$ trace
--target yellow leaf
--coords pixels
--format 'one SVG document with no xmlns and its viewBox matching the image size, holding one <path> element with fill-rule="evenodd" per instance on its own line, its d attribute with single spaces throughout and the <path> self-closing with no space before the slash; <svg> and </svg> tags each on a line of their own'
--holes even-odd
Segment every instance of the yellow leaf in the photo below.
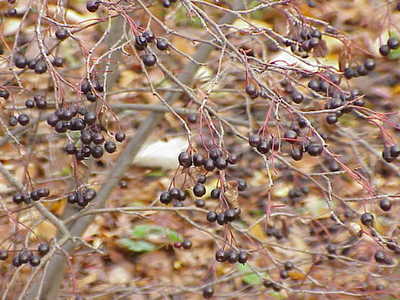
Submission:
<svg viewBox="0 0 400 300">
<path fill-rule="evenodd" d="M 263 228 L 261 224 L 258 224 L 251 228 L 250 233 L 256 237 L 261 241 L 265 241 L 267 238 Z"/>
</svg>

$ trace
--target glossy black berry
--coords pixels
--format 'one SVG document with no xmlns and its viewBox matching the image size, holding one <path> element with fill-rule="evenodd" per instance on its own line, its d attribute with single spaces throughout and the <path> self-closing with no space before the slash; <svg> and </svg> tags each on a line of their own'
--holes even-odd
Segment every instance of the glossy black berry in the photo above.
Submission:
<svg viewBox="0 0 400 300">
<path fill-rule="evenodd" d="M 207 214 L 207 221 L 213 223 L 211 222 L 215 222 L 217 219 L 217 213 L 213 211 L 209 211 Z"/>
<path fill-rule="evenodd" d="M 169 48 L 169 44 L 167 40 L 162 38 L 158 38 L 156 41 L 156 45 L 159 50 L 164 51 L 168 49 Z"/>
<path fill-rule="evenodd" d="M 17 254 L 12 260 L 12 265 L 15 267 L 19 267 L 23 264 L 20 262 L 19 256 Z"/>
<path fill-rule="evenodd" d="M 89 145 L 92 141 L 92 136 L 91 132 L 87 130 L 83 130 L 82 132 L 81 130 L 81 134 L 80 139 L 83 144 Z"/>
<path fill-rule="evenodd" d="M 220 225 L 224 225 L 226 222 L 225 218 L 225 214 L 223 213 L 218 213 L 217 216 L 217 223 Z"/>
<path fill-rule="evenodd" d="M 379 51 L 382 56 L 388 56 L 390 52 L 390 49 L 388 45 L 382 45 L 381 47 L 380 45 Z"/>
<path fill-rule="evenodd" d="M 97 97 L 94 93 L 90 91 L 91 92 L 89 92 L 85 94 L 86 98 L 89 102 L 95 102 L 97 101 Z"/>
<path fill-rule="evenodd" d="M 36 266 L 40 265 L 41 261 L 41 258 L 40 257 L 36 255 L 32 255 L 29 260 L 29 262 L 32 267 L 36 267 Z"/>
<path fill-rule="evenodd" d="M 221 157 L 220 157 L 215 160 L 215 166 L 220 170 L 224 170 L 227 166 L 228 164 L 225 158 Z"/>
<path fill-rule="evenodd" d="M 226 252 L 222 249 L 220 249 L 216 251 L 215 257 L 218 262 L 222 262 L 226 261 L 227 257 Z"/>
<path fill-rule="evenodd" d="M 35 101 L 33 99 L 29 99 L 25 101 L 25 106 L 28 108 L 34 108 L 35 106 Z"/>
<path fill-rule="evenodd" d="M 98 0 L 89 0 L 88 2 L 87 0 L 86 7 L 89 12 L 96 12 L 98 10 L 100 3 Z"/>
<path fill-rule="evenodd" d="M 204 200 L 202 199 L 196 199 L 194 202 L 196 207 L 202 208 L 206 206 L 204 205 L 206 204 Z"/>
<path fill-rule="evenodd" d="M 206 189 L 204 185 L 199 183 L 196 183 L 193 188 L 193 192 L 196 197 L 201 197 L 205 195 L 206 191 Z"/>
<path fill-rule="evenodd" d="M 400 147 L 397 145 L 392 145 L 389 147 L 390 151 L 390 155 L 395 158 L 398 158 L 396 157 L 400 156 Z"/>
<path fill-rule="evenodd" d="M 371 71 L 375 69 L 376 64 L 374 59 L 369 58 L 365 60 L 364 65 L 364 66 L 367 70 Z"/>
<path fill-rule="evenodd" d="M 387 42 L 388 47 L 391 49 L 397 49 L 400 45 L 400 43 L 398 39 L 394 37 L 390 37 Z"/>
<path fill-rule="evenodd" d="M 390 200 L 391 199 L 385 198 L 384 198 L 380 200 L 379 203 L 380 208 L 384 211 L 389 211 L 391 208 L 392 204 Z"/>
<path fill-rule="evenodd" d="M 387 258 L 385 252 L 384 252 L 380 250 L 379 250 L 377 251 L 376 251 L 374 256 L 375 260 L 377 263 L 386 264 L 387 260 Z"/>
<path fill-rule="evenodd" d="M 197 179 L 197 183 L 200 183 L 204 184 L 206 182 L 207 178 L 205 175 L 199 175 Z"/>
<path fill-rule="evenodd" d="M 189 240 L 184 240 L 182 243 L 182 247 L 185 249 L 190 249 L 192 246 L 192 242 Z"/>
<path fill-rule="evenodd" d="M 256 146 L 258 147 L 256 147 L 259 152 L 263 154 L 267 154 L 271 149 L 271 144 L 265 139 L 264 139 Z"/>
<path fill-rule="evenodd" d="M 24 201 L 23 196 L 21 193 L 16 193 L 18 194 L 14 194 L 12 198 L 12 199 L 15 204 L 19 204 L 23 202 Z"/>
<path fill-rule="evenodd" d="M 245 191 L 247 189 L 247 185 L 246 181 L 242 179 L 238 179 L 237 181 L 237 185 L 238 191 Z"/>
<path fill-rule="evenodd" d="M 64 58 L 60 57 L 56 57 L 52 60 L 52 64 L 56 67 L 63 67 L 64 63 Z"/>
<path fill-rule="evenodd" d="M 193 165 L 196 166 L 202 166 L 204 162 L 204 157 L 200 153 L 197 153 L 193 154 Z"/>
<path fill-rule="evenodd" d="M 249 145 L 253 147 L 257 147 L 261 142 L 262 141 L 261 137 L 257 134 L 251 134 L 249 137 Z"/>
<path fill-rule="evenodd" d="M 67 29 L 63 28 L 58 28 L 55 33 L 56 38 L 60 40 L 64 40 L 68 38 L 69 34 Z"/>
<path fill-rule="evenodd" d="M 319 91 L 320 89 L 320 82 L 318 80 L 314 79 L 310 81 L 309 80 L 308 87 L 311 89 L 315 91 Z"/>
<path fill-rule="evenodd" d="M 330 114 L 326 116 L 326 121 L 327 123 L 332 125 L 333 124 L 334 124 L 338 122 L 338 119 L 336 114 Z"/>
<path fill-rule="evenodd" d="M 303 102 L 304 98 L 303 94 L 302 94 L 299 92 L 295 90 L 291 93 L 291 98 L 295 103 L 299 104 Z"/>
<path fill-rule="evenodd" d="M 386 147 L 385 145 L 383 152 L 382 150 L 382 157 L 385 161 L 389 163 L 395 160 L 395 157 L 393 157 L 391 152 L 390 147 Z"/>
<path fill-rule="evenodd" d="M 243 251 L 240 251 L 238 257 L 238 262 L 242 264 L 245 264 L 246 263 L 248 259 L 248 255 L 247 252 Z"/>
<path fill-rule="evenodd" d="M 97 145 L 99 145 L 103 144 L 105 140 L 103 135 L 99 132 L 94 132 L 96 133 L 92 133 L 92 142 Z"/>
<path fill-rule="evenodd" d="M 222 155 L 222 152 L 217 148 L 212 148 L 209 152 L 209 157 L 215 161 Z"/>
<path fill-rule="evenodd" d="M 293 263 L 289 261 L 287 262 L 285 262 L 284 265 L 285 270 L 289 271 L 293 269 L 294 267 Z"/>
<path fill-rule="evenodd" d="M 141 57 L 144 64 L 144 65 L 149 67 L 155 65 L 155 64 L 157 60 L 155 55 L 151 54 L 143 54 L 145 55 L 141 55 L 143 56 Z"/>
<path fill-rule="evenodd" d="M 239 257 L 238 253 L 236 251 L 232 250 L 233 251 L 229 251 L 231 252 L 229 253 L 227 258 L 228 262 L 233 264 L 237 262 Z"/>
<path fill-rule="evenodd" d="M 204 288 L 203 287 L 202 295 L 203 293 L 203 297 L 207 299 L 212 297 L 214 293 L 214 290 L 212 286 L 208 286 Z"/>
<path fill-rule="evenodd" d="M 165 191 L 160 194 L 160 202 L 164 204 L 169 204 L 172 200 L 170 193 Z"/>
<path fill-rule="evenodd" d="M 102 157 L 104 153 L 104 151 L 102 147 L 98 145 L 94 146 L 92 146 L 91 149 L 91 154 L 93 157 L 94 158 L 98 159 Z"/>
<path fill-rule="evenodd" d="M 105 150 L 109 153 L 114 153 L 116 150 L 116 144 L 112 141 L 107 141 L 104 145 Z"/>
<path fill-rule="evenodd" d="M 14 57 L 14 63 L 17 68 L 23 69 L 27 66 L 28 62 L 28 61 L 24 55 L 20 54 L 15 54 Z"/>
<path fill-rule="evenodd" d="M 147 31 L 143 32 L 142 36 L 145 38 L 148 43 L 150 43 L 154 41 L 155 37 L 154 33 L 151 31 Z"/>
<path fill-rule="evenodd" d="M 187 152 L 181 152 L 178 157 L 179 164 L 183 167 L 186 168 L 190 167 L 192 164 L 192 156 Z"/>
<path fill-rule="evenodd" d="M 311 143 L 307 148 L 307 152 L 312 156 L 319 156 L 323 151 L 323 146 L 321 144 L 315 143 Z"/>
<path fill-rule="evenodd" d="M 47 101 L 44 99 L 41 98 L 35 101 L 36 105 L 37 108 L 40 109 L 46 109 L 47 107 Z"/>
<path fill-rule="evenodd" d="M 226 222 L 231 222 L 235 219 L 236 215 L 236 213 L 234 209 L 229 209 L 224 212 L 225 217 L 224 218 Z"/>
<path fill-rule="evenodd" d="M 303 153 L 300 149 L 296 147 L 297 148 L 293 148 L 290 153 L 291 157 L 296 161 L 300 161 L 303 157 Z"/>
<path fill-rule="evenodd" d="M 362 224 L 366 226 L 372 226 L 374 221 L 374 216 L 370 213 L 363 213 L 360 218 Z"/>
<path fill-rule="evenodd" d="M 30 119 L 28 115 L 23 113 L 19 115 L 18 118 L 18 123 L 23 126 L 27 125 L 30 121 Z"/>
<path fill-rule="evenodd" d="M 247 86 L 246 84 L 245 90 L 246 94 L 247 94 L 253 99 L 257 98 L 259 94 L 258 90 L 256 86 L 252 84 L 248 84 Z"/>
<path fill-rule="evenodd" d="M 117 132 L 115 135 L 115 137 L 116 141 L 121 142 L 123 142 L 125 140 L 126 136 L 124 132 Z"/>
<path fill-rule="evenodd" d="M 95 123 L 96 119 L 96 114 L 93 112 L 86 112 L 84 115 L 84 120 L 86 124 L 91 125 Z"/>
<path fill-rule="evenodd" d="M 171 5 L 171 1 L 169 0 L 162 0 L 162 3 L 165 8 L 169 8 Z"/>
<path fill-rule="evenodd" d="M 38 74 L 42 74 L 46 72 L 47 70 L 47 65 L 45 61 L 43 60 L 39 60 L 36 64 L 34 70 L 35 73 Z"/>
<path fill-rule="evenodd" d="M 135 39 L 135 48 L 140 51 L 145 49 L 147 46 L 147 41 L 145 37 L 141 36 L 136 36 Z"/>
<path fill-rule="evenodd" d="M 215 168 L 214 160 L 213 160 L 210 158 L 205 160 L 203 165 L 205 170 L 209 171 L 213 171 Z"/>
<path fill-rule="evenodd" d="M 217 188 L 216 188 L 212 190 L 210 194 L 211 198 L 215 199 L 219 199 L 219 198 L 221 194 L 221 189 Z"/>
</svg>

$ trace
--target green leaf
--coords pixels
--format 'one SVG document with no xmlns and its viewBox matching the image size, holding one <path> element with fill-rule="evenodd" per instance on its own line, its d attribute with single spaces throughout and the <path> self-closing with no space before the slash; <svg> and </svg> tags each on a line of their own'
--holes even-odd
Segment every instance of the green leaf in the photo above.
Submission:
<svg viewBox="0 0 400 300">
<path fill-rule="evenodd" d="M 147 174 L 146 173 L 146 177 L 162 177 L 167 175 L 166 172 L 161 169 L 156 169 L 158 170 L 153 170 L 153 171 Z"/>
<path fill-rule="evenodd" d="M 257 274 L 253 272 L 248 264 L 238 264 L 237 266 L 240 272 L 247 275 L 245 275 L 241 278 L 244 282 L 250 285 L 258 285 L 262 283 L 262 278 Z"/>
<path fill-rule="evenodd" d="M 119 240 L 119 244 L 123 247 L 133 252 L 150 252 L 156 250 L 157 248 L 155 245 L 149 242 L 141 240 L 137 241 L 136 241 L 129 239 L 124 238 Z"/>
<path fill-rule="evenodd" d="M 169 242 L 178 242 L 183 241 L 183 239 L 177 232 L 167 228 L 155 225 L 150 225 L 145 224 L 141 225 L 138 225 L 133 228 L 131 234 L 133 239 L 148 239 L 152 237 L 152 236 L 158 238 L 162 238 L 166 237 L 167 238 Z"/>
</svg>

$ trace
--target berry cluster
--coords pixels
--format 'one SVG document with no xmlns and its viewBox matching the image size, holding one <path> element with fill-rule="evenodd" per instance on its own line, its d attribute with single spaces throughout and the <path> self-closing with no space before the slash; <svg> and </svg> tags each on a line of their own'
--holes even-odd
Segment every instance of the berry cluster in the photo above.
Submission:
<svg viewBox="0 0 400 300">
<path fill-rule="evenodd" d="M 232 264 L 239 262 L 239 263 L 244 264 L 247 262 L 248 258 L 248 253 L 244 251 L 237 251 L 233 249 L 226 250 L 222 249 L 218 249 L 215 255 L 215 258 L 217 262 L 228 262 Z"/>
<path fill-rule="evenodd" d="M 322 33 L 318 29 L 308 28 L 304 28 L 299 32 L 297 32 L 283 42 L 285 46 L 290 48 L 292 52 L 299 55 L 304 58 L 308 57 L 309 53 L 312 49 L 316 48 L 320 45 L 322 38 Z"/>
<path fill-rule="evenodd" d="M 29 193 L 17 193 L 13 195 L 12 199 L 15 204 L 17 204 L 24 203 L 29 204 L 33 201 L 38 201 L 42 198 L 45 198 L 49 196 L 50 192 L 48 188 L 40 188 L 38 189 L 33 191 Z"/>
<path fill-rule="evenodd" d="M 399 48 L 400 44 L 399 40 L 395 37 L 390 37 L 387 41 L 387 43 L 381 46 L 380 45 L 379 51 L 382 56 L 387 56 L 389 55 L 391 50 Z"/>
<path fill-rule="evenodd" d="M 94 189 L 88 188 L 83 188 L 81 189 L 73 192 L 67 196 L 67 202 L 71 204 L 75 204 L 75 203 L 81 207 L 86 207 L 89 203 L 91 201 L 95 198 L 97 193 Z"/>
<path fill-rule="evenodd" d="M 40 265 L 41 261 L 41 257 L 45 256 L 50 250 L 50 246 L 46 243 L 40 243 L 37 248 L 36 250 L 23 249 L 19 251 L 15 251 L 18 253 L 13 257 L 12 261 L 12 265 L 16 267 L 19 267 L 23 265 L 28 263 L 33 267 Z M 4 261 L 8 259 L 9 255 L 9 251 L 0 249 L 0 260 Z"/>
</svg>

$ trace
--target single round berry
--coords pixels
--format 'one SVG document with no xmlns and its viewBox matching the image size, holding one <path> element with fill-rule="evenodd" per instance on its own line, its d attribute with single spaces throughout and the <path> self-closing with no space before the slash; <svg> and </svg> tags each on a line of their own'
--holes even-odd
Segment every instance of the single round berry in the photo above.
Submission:
<svg viewBox="0 0 400 300">
<path fill-rule="evenodd" d="M 40 257 L 36 255 L 32 255 L 29 260 L 29 262 L 32 267 L 36 267 L 36 266 L 40 265 L 41 261 L 41 258 Z"/>
<path fill-rule="evenodd" d="M 29 99 L 25 101 L 25 106 L 28 108 L 34 108 L 35 106 L 35 101 L 33 99 Z"/>
<path fill-rule="evenodd" d="M 17 254 L 12 260 L 12 265 L 15 267 L 19 267 L 23 264 L 20 262 L 19 256 Z"/>
<path fill-rule="evenodd" d="M 362 224 L 366 226 L 372 226 L 374 221 L 374 216 L 370 213 L 363 213 L 360 218 Z"/>
<path fill-rule="evenodd" d="M 260 136 L 257 134 L 251 134 L 249 137 L 249 145 L 253 147 L 257 147 L 261 142 L 262 141 Z"/>
<path fill-rule="evenodd" d="M 215 199 L 219 199 L 219 198 L 221 194 L 221 190 L 220 188 L 216 188 L 212 190 L 210 194 L 211 198 Z"/>
<path fill-rule="evenodd" d="M 238 262 L 242 264 L 245 264 L 246 263 L 248 259 L 248 255 L 247 252 L 243 251 L 240 251 L 238 257 Z"/>
<path fill-rule="evenodd" d="M 183 167 L 186 168 L 190 167 L 192 164 L 192 156 L 187 152 L 181 152 L 178 157 L 179 164 Z"/>
<path fill-rule="evenodd" d="M 196 207 L 202 208 L 206 206 L 204 205 L 206 204 L 204 200 L 202 199 L 196 199 L 194 202 Z"/>
<path fill-rule="evenodd" d="M 291 157 L 296 161 L 300 161 L 303 157 L 303 152 L 298 148 L 293 148 L 290 153 Z"/>
<path fill-rule="evenodd" d="M 227 257 L 226 252 L 222 249 L 220 249 L 216 251 L 215 257 L 218 262 L 222 262 L 226 261 Z"/>
<path fill-rule="evenodd" d="M 86 98 L 89 102 L 95 102 L 97 101 L 97 97 L 94 93 L 90 91 L 91 92 L 89 92 L 85 94 Z"/>
<path fill-rule="evenodd" d="M 233 264 L 237 262 L 239 257 L 238 252 L 237 252 L 233 250 L 231 251 L 229 252 L 231 253 L 229 253 L 227 258 L 228 262 Z"/>
<path fill-rule="evenodd" d="M 140 51 L 145 49 L 147 46 L 147 41 L 145 37 L 141 36 L 136 36 L 135 39 L 135 48 Z"/>
<path fill-rule="evenodd" d="M 297 136 L 297 132 L 293 130 L 289 130 L 285 132 L 284 137 L 284 138 L 288 140 L 288 142 L 292 143 L 296 142 Z"/>
<path fill-rule="evenodd" d="M 312 156 L 319 156 L 323 151 L 323 146 L 321 144 L 315 143 L 311 143 L 307 148 L 307 152 Z"/>
<path fill-rule="evenodd" d="M 214 160 L 213 160 L 210 158 L 205 160 L 203 165 L 205 170 L 209 171 L 213 171 L 215 169 L 215 165 Z"/>
<path fill-rule="evenodd" d="M 54 57 L 53 61 L 52 59 L 52 64 L 56 67 L 63 67 L 64 63 L 64 58 L 60 57 Z"/>
<path fill-rule="evenodd" d="M 145 38 L 148 43 L 150 43 L 154 41 L 155 37 L 154 33 L 151 31 L 147 31 L 143 32 L 142 36 Z"/>
<path fill-rule="evenodd" d="M 69 34 L 67 29 L 65 28 L 58 28 L 55 33 L 56 38 L 60 40 L 64 40 L 68 38 Z"/>
<path fill-rule="evenodd" d="M 313 79 L 309 81 L 308 86 L 311 89 L 315 91 L 319 91 L 320 89 L 320 82 L 318 80 L 314 79 Z"/>
<path fill-rule="evenodd" d="M 379 203 L 380 208 L 384 211 L 389 211 L 391 208 L 392 204 L 390 200 L 391 199 L 385 198 L 383 199 L 381 199 Z"/>
<path fill-rule="evenodd" d="M 20 114 L 18 117 L 18 123 L 23 126 L 27 125 L 30 121 L 30 119 L 28 115 L 23 113 L 24 114 Z"/>
<path fill-rule="evenodd" d="M 107 141 L 104 145 L 105 150 L 109 153 L 114 153 L 116 150 L 116 144 L 112 141 Z"/>
<path fill-rule="evenodd" d="M 338 122 L 338 118 L 336 114 L 330 114 L 326 116 L 326 121 L 327 123 L 332 125 L 333 124 L 334 124 Z"/>
<path fill-rule="evenodd" d="M 184 240 L 182 243 L 182 247 L 185 249 L 190 249 L 192 246 L 192 242 L 189 240 Z"/>
<path fill-rule="evenodd" d="M 37 108 L 40 109 L 46 109 L 47 107 L 47 101 L 44 99 L 39 99 L 35 101 L 36 105 Z"/>
<path fill-rule="evenodd" d="M 102 157 L 104 153 L 104 151 L 102 147 L 98 145 L 94 146 L 92 146 L 91 149 L 91 155 L 94 157 L 92 158 L 98 159 Z"/>
<path fill-rule="evenodd" d="M 380 250 L 378 250 L 377 252 L 376 250 L 374 257 L 376 262 L 383 264 L 386 264 L 387 260 L 387 258 L 385 252 L 384 252 Z"/>
<path fill-rule="evenodd" d="M 105 140 L 103 135 L 99 132 L 94 132 L 92 135 L 92 142 L 97 145 L 99 145 L 103 144 Z"/>
<path fill-rule="evenodd" d="M 157 60 L 155 55 L 153 54 L 143 54 L 145 55 L 141 55 L 143 56 L 141 57 L 144 64 L 144 65 L 149 67 L 155 65 L 155 64 Z"/>
<path fill-rule="evenodd" d="M 232 222 L 235 218 L 236 217 L 236 213 L 234 209 L 229 209 L 225 211 L 224 214 L 225 215 L 224 218 L 226 222 Z"/>
<path fill-rule="evenodd" d="M 380 45 L 379 51 L 382 56 L 388 56 L 390 52 L 390 49 L 388 45 L 382 45 L 381 47 Z"/>
<path fill-rule="evenodd" d="M 202 166 L 204 162 L 204 157 L 200 153 L 197 153 L 193 154 L 193 165 L 196 166 Z"/>
<path fill-rule="evenodd" d="M 246 181 L 242 179 L 238 179 L 237 182 L 238 191 L 245 191 L 247 189 L 247 185 Z"/>
<path fill-rule="evenodd" d="M 215 160 L 215 166 L 220 170 L 224 170 L 227 166 L 227 161 L 222 157 L 220 157 Z"/>
<path fill-rule="evenodd" d="M 387 42 L 388 47 L 391 49 L 397 49 L 400 45 L 400 43 L 398 39 L 394 37 L 390 37 Z"/>
<path fill-rule="evenodd" d="M 17 68 L 23 69 L 27 66 L 28 62 L 28 61 L 24 55 L 20 54 L 15 54 L 14 57 L 14 63 Z"/>
<path fill-rule="evenodd" d="M 81 133 L 80 139 L 83 144 L 89 145 L 92 141 L 92 135 L 90 131 L 86 129 L 87 130 L 82 130 Z"/>
<path fill-rule="evenodd" d="M 47 65 L 45 61 L 44 60 L 40 60 L 36 63 L 34 71 L 37 74 L 42 74 L 46 72 L 47 70 Z"/>
<path fill-rule="evenodd" d="M 299 104 L 303 102 L 304 98 L 303 94 L 302 94 L 299 92 L 294 90 L 291 94 L 291 98 L 295 103 Z"/>
<path fill-rule="evenodd" d="M 215 161 L 222 155 L 222 152 L 217 148 L 212 148 L 209 152 L 209 157 Z"/>
<path fill-rule="evenodd" d="M 193 192 L 196 197 L 201 197 L 205 195 L 206 191 L 206 187 L 202 184 L 200 183 L 196 183 L 193 188 Z"/>
<path fill-rule="evenodd" d="M 285 279 L 289 278 L 289 275 L 287 270 L 284 269 L 280 271 L 280 277 L 281 279 Z"/>
<path fill-rule="evenodd" d="M 160 194 L 160 202 L 164 204 L 169 204 L 172 200 L 171 196 L 169 192 L 168 192 L 165 191 Z"/>
<path fill-rule="evenodd" d="M 83 194 L 83 196 L 84 200 L 88 201 L 88 202 L 93 200 L 93 198 L 94 200 L 97 194 L 95 190 L 93 189 L 87 189 Z"/>
<path fill-rule="evenodd" d="M 96 119 L 96 114 L 93 112 L 86 112 L 84 115 L 84 120 L 86 124 L 91 125 L 95 123 Z"/>
<path fill-rule="evenodd" d="M 121 142 L 123 142 L 124 141 L 126 137 L 125 133 L 121 132 L 117 132 L 115 135 L 115 137 L 116 141 Z"/>
<path fill-rule="evenodd" d="M 374 59 L 370 58 L 369 58 L 364 61 L 364 67 L 369 71 L 371 71 L 375 69 L 376 64 Z"/>
<path fill-rule="evenodd" d="M 159 50 L 164 51 L 168 49 L 169 48 L 169 44 L 167 40 L 162 38 L 158 38 L 156 41 L 156 45 Z"/>
<path fill-rule="evenodd" d="M 258 97 L 259 93 L 257 88 L 256 86 L 252 84 L 247 84 L 245 88 L 245 92 L 250 96 L 250 98 L 254 99 Z"/>
<path fill-rule="evenodd" d="M 214 290 L 212 286 L 208 286 L 204 288 L 203 289 L 202 293 L 203 297 L 207 299 L 212 297 L 214 293 Z"/>
<path fill-rule="evenodd" d="M 220 225 L 224 225 L 226 222 L 225 218 L 225 214 L 223 213 L 218 213 L 217 216 L 217 223 Z"/>
<path fill-rule="evenodd" d="M 86 6 L 87 10 L 92 13 L 97 11 L 99 7 L 100 3 L 100 1 L 96 0 L 89 0 L 88 2 L 87 0 Z"/>
<path fill-rule="evenodd" d="M 205 175 L 199 175 L 197 179 L 197 183 L 200 183 L 204 184 L 206 182 L 207 178 Z"/>
<path fill-rule="evenodd" d="M 213 211 L 209 211 L 207 214 L 207 221 L 212 223 L 216 221 L 217 219 L 217 213 Z"/>
</svg>

